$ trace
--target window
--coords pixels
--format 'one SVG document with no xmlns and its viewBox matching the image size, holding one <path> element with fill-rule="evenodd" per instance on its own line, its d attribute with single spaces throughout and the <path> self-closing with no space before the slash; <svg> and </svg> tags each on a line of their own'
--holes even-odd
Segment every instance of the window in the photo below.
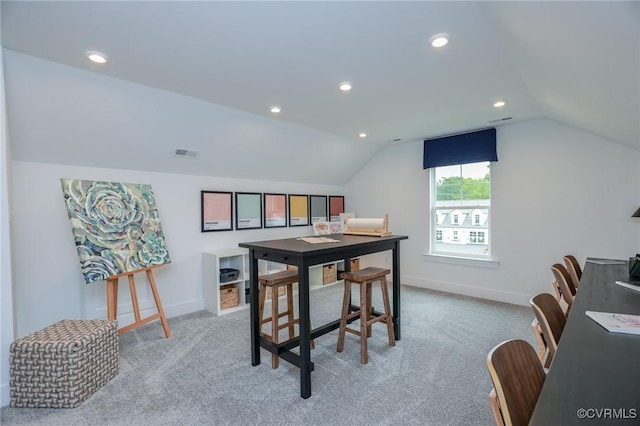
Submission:
<svg viewBox="0 0 640 426">
<path fill-rule="evenodd" d="M 471 231 L 469 234 L 469 242 L 475 244 L 484 244 L 485 242 L 485 232 L 481 232 Z"/>
<path fill-rule="evenodd" d="M 489 258 L 490 252 L 489 238 L 490 230 L 489 216 L 490 210 L 490 162 L 485 162 L 431 168 L 432 195 L 431 206 L 431 254 L 440 254 L 463 257 Z M 437 219 L 447 212 L 451 212 L 451 220 L 446 222 Z"/>
</svg>

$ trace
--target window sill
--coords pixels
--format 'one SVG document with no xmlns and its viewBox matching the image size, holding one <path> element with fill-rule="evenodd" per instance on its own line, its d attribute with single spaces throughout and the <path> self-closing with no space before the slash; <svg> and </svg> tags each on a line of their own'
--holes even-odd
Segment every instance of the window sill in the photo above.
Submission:
<svg viewBox="0 0 640 426">
<path fill-rule="evenodd" d="M 499 261 L 495 259 L 485 259 L 466 257 L 448 255 L 436 254 L 423 254 L 424 261 L 470 266 L 486 268 L 493 269 L 499 269 Z"/>
</svg>

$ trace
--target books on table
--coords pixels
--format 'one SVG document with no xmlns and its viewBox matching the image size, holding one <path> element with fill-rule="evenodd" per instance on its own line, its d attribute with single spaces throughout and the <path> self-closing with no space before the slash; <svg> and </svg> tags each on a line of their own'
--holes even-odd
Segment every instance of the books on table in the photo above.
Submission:
<svg viewBox="0 0 640 426">
<path fill-rule="evenodd" d="M 597 323 L 610 332 L 633 334 L 640 335 L 640 315 L 623 314 L 591 311 L 586 311 L 585 314 Z"/>
<path fill-rule="evenodd" d="M 587 258 L 585 262 L 592 263 L 603 265 L 622 265 L 627 263 L 627 261 L 623 260 L 616 259 L 594 258 Z"/>
<path fill-rule="evenodd" d="M 327 243 L 340 242 L 342 241 L 338 240 L 328 237 L 301 237 L 297 239 L 313 244 L 322 243 Z"/>
<path fill-rule="evenodd" d="M 640 281 L 630 281 L 628 282 L 616 280 L 615 283 L 616 284 L 623 287 L 639 292 L 640 292 Z"/>
</svg>

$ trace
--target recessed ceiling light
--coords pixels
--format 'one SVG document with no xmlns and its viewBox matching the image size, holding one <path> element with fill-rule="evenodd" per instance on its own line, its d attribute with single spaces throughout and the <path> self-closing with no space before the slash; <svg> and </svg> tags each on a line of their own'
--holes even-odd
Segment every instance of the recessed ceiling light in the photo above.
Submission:
<svg viewBox="0 0 640 426">
<path fill-rule="evenodd" d="M 348 91 L 352 89 L 352 87 L 351 83 L 347 82 L 341 82 L 339 86 L 340 90 L 344 91 Z"/>
<path fill-rule="evenodd" d="M 497 100 L 493 105 L 494 107 L 499 108 L 505 106 L 507 102 L 506 100 Z"/>
<path fill-rule="evenodd" d="M 430 43 L 432 47 L 439 48 L 444 46 L 448 44 L 449 40 L 449 35 L 445 33 L 440 33 L 433 35 L 430 39 Z"/>
<path fill-rule="evenodd" d="M 85 54 L 89 60 L 96 63 L 103 64 L 107 62 L 108 61 L 108 57 L 104 53 L 96 51 L 86 51 Z"/>
<path fill-rule="evenodd" d="M 281 108 L 278 106 L 271 106 L 270 109 L 271 112 L 274 113 L 279 113 L 281 112 Z"/>
<path fill-rule="evenodd" d="M 367 134 L 363 132 L 361 132 L 360 134 L 359 132 L 359 137 L 362 138 L 366 138 L 367 136 Z"/>
</svg>

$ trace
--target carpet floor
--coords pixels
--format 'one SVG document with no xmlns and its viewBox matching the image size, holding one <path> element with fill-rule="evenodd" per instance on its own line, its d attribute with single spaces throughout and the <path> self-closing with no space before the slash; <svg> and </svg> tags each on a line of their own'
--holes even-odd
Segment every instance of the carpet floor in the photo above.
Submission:
<svg viewBox="0 0 640 426">
<path fill-rule="evenodd" d="M 521 338 L 535 344 L 531 326 L 534 312 L 529 308 L 411 287 L 402 286 L 402 339 L 393 347 L 389 346 L 384 324 L 375 324 L 369 343 L 369 363 L 360 365 L 359 337 L 347 333 L 344 352 L 336 353 L 337 330 L 316 339 L 312 357 L 315 367 L 312 377 L 312 396 L 307 400 L 300 398 L 298 369 L 282 360 L 278 369 L 271 369 L 270 354 L 262 350 L 260 366 L 251 367 L 249 336 L 249 311 L 245 310 L 218 317 L 203 311 L 168 319 L 173 337 L 165 340 L 160 322 L 151 323 L 120 336 L 120 370 L 117 376 L 75 409 L 33 409 L 4 407 L 0 411 L 0 420 L 3 425 L 338 425 L 495 425 L 487 396 L 492 386 L 486 365 L 487 352 L 497 344 L 510 338 Z M 343 286 L 331 286 L 313 292 L 311 301 L 312 327 L 339 318 Z M 374 290 L 374 307 L 382 307 L 376 286 Z"/>
</svg>

